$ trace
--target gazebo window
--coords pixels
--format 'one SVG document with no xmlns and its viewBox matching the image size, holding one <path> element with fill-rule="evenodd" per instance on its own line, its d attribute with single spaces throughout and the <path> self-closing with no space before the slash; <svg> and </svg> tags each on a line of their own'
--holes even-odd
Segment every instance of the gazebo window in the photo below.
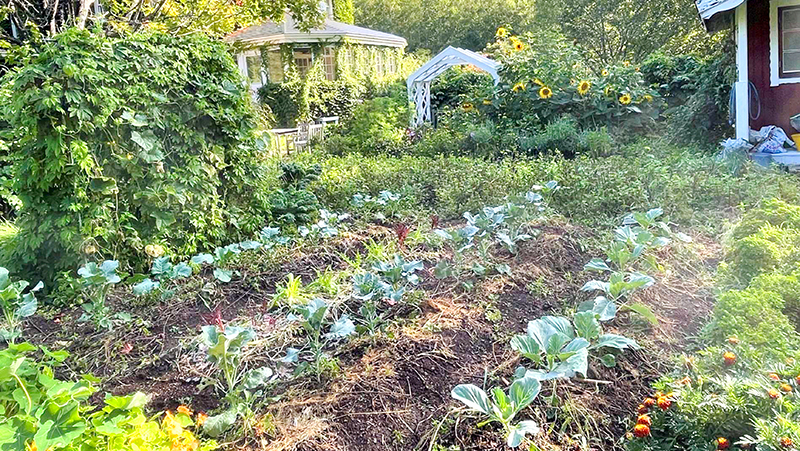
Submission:
<svg viewBox="0 0 800 451">
<path fill-rule="evenodd" d="M 800 6 L 789 6 L 787 7 L 778 8 L 780 71 L 781 77 L 800 76 Z"/>
<path fill-rule="evenodd" d="M 327 80 L 331 81 L 335 80 L 336 76 L 336 65 L 335 50 L 331 47 L 325 47 L 324 52 L 323 59 L 325 76 Z"/>
</svg>

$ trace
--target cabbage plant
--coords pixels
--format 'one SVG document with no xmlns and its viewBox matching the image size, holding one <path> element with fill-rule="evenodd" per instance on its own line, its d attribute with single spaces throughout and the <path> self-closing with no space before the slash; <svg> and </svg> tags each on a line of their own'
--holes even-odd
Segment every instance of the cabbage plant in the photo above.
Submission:
<svg viewBox="0 0 800 451">
<path fill-rule="evenodd" d="M 22 335 L 22 322 L 35 313 L 38 307 L 38 302 L 36 298 L 35 293 L 41 290 L 44 286 L 41 280 L 37 285 L 26 291 L 29 286 L 29 282 L 22 280 L 12 281 L 10 277 L 9 272 L 6 268 L 0 267 L 0 306 L 3 312 L 4 323 L 2 328 L 0 328 L 0 336 L 8 343 L 14 343 L 16 339 Z"/>
<path fill-rule="evenodd" d="M 539 380 L 533 377 L 525 376 L 514 381 L 509 388 L 507 394 L 499 386 L 491 390 L 491 398 L 483 389 L 471 384 L 462 384 L 452 388 L 451 395 L 454 399 L 462 402 L 468 409 L 485 415 L 487 419 L 481 424 L 496 422 L 502 425 L 506 435 L 506 442 L 509 447 L 515 448 L 521 445 L 526 435 L 539 433 L 539 427 L 537 423 L 530 420 L 526 420 L 515 423 L 514 420 L 518 413 L 531 404 L 537 397 L 541 388 Z"/>
</svg>

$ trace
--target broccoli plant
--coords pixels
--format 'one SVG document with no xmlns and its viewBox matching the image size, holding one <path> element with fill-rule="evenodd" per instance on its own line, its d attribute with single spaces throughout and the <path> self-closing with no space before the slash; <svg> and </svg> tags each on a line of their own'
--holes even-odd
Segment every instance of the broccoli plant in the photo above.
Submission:
<svg viewBox="0 0 800 451">
<path fill-rule="evenodd" d="M 374 272 L 353 275 L 353 297 L 362 300 L 387 299 L 390 305 L 401 301 L 409 286 L 416 286 L 421 282 L 421 278 L 416 273 L 424 268 L 424 264 L 420 261 L 413 261 L 407 262 L 400 254 L 395 254 L 392 260 L 374 263 L 372 267 Z"/>
<path fill-rule="evenodd" d="M 120 263 L 115 260 L 106 260 L 99 265 L 93 262 L 87 263 L 78 270 L 84 290 L 89 302 L 82 304 L 84 313 L 78 320 L 83 322 L 90 321 L 96 326 L 111 330 L 117 323 L 128 322 L 132 319 L 129 314 L 122 312 L 112 314 L 111 309 L 106 304 L 107 294 L 114 285 L 122 281 L 122 277 L 117 272 Z"/>
<path fill-rule="evenodd" d="M 221 392 L 225 394 L 225 399 L 228 403 L 228 408 L 221 413 L 208 418 L 203 426 L 206 433 L 213 437 L 218 437 L 231 428 L 238 418 L 242 418 L 246 424 L 254 419 L 253 403 L 264 396 L 266 387 L 273 379 L 274 371 L 266 366 L 247 370 L 242 363 L 242 353 L 246 346 L 256 338 L 256 332 L 251 328 L 228 326 L 222 332 L 214 325 L 203 326 L 198 340 L 207 351 L 207 359 L 217 367 L 219 374 L 203 380 L 203 386 L 213 385 Z"/>
<path fill-rule="evenodd" d="M 491 398 L 483 389 L 471 384 L 461 384 L 452 389 L 451 396 L 466 405 L 468 409 L 485 415 L 487 419 L 482 424 L 496 422 L 501 424 L 506 434 L 508 447 L 516 448 L 521 445 L 526 435 L 531 434 L 537 434 L 539 430 L 538 424 L 530 419 L 514 423 L 515 416 L 535 400 L 541 390 L 540 381 L 533 377 L 525 376 L 514 381 L 508 389 L 508 395 L 499 386 L 491 390 Z"/>
<path fill-rule="evenodd" d="M 151 277 L 146 277 L 133 286 L 133 293 L 138 296 L 146 294 L 162 288 L 162 286 L 170 281 L 182 279 L 190 277 L 193 273 L 193 269 L 188 262 L 183 262 L 173 265 L 169 256 L 162 256 L 153 261 L 150 272 Z M 163 293 L 164 297 L 168 297 L 169 291 Z"/>
<path fill-rule="evenodd" d="M 615 354 L 625 349 L 639 349 L 638 344 L 633 340 L 617 334 L 604 334 L 599 320 L 599 316 L 592 311 L 575 313 L 572 321 L 565 317 L 546 316 L 528 323 L 527 334 L 514 336 L 511 341 L 511 347 L 532 362 L 537 367 L 525 373 L 540 380 L 548 380 L 574 377 L 578 374 L 586 376 L 590 351 L 601 355 L 600 360 L 605 366 L 614 366 L 616 362 Z"/>
<path fill-rule="evenodd" d="M 290 348 L 283 360 L 284 363 L 295 363 L 300 362 L 296 370 L 298 374 L 308 370 L 319 376 L 324 366 L 331 361 L 325 354 L 324 350 L 338 340 L 348 337 L 355 332 L 355 325 L 348 316 L 343 315 L 333 322 L 328 321 L 329 306 L 324 300 L 314 299 L 306 304 L 295 308 L 297 315 L 289 314 L 289 320 L 299 322 L 306 333 L 308 338 L 306 347 L 300 349 Z M 328 331 L 324 333 L 326 327 Z"/>
<path fill-rule="evenodd" d="M 41 280 L 35 287 L 28 289 L 30 283 L 24 280 L 12 281 L 8 269 L 0 267 L 0 308 L 2 306 L 4 322 L 3 326 L 0 330 L 0 337 L 8 343 L 14 343 L 16 339 L 22 335 L 22 324 L 25 319 L 33 315 L 36 311 L 38 307 L 38 302 L 36 298 L 35 293 L 41 290 L 44 286 Z"/>
<path fill-rule="evenodd" d="M 338 214 L 330 212 L 324 209 L 319 210 L 320 219 L 310 227 L 302 226 L 298 227 L 298 233 L 304 238 L 317 240 L 330 238 L 338 235 L 339 231 L 343 222 L 350 218 L 349 214 Z"/>
<path fill-rule="evenodd" d="M 656 281 L 650 276 L 634 269 L 641 259 L 651 268 L 658 269 L 654 255 L 648 251 L 666 246 L 671 243 L 673 236 L 682 241 L 690 241 L 690 237 L 680 233 L 673 233 L 666 223 L 657 220 L 664 212 L 660 209 L 652 209 L 645 213 L 632 213 L 624 218 L 623 225 L 615 230 L 613 242 L 606 248 L 606 259 L 595 258 L 585 265 L 585 269 L 608 274 L 608 280 L 590 280 L 581 289 L 586 292 L 602 292 L 593 300 L 585 302 L 578 309 L 582 311 L 595 311 L 608 308 L 609 302 L 614 304 L 614 309 L 623 308 L 640 314 L 654 325 L 657 321 L 650 308 L 640 303 L 630 304 L 631 296 L 637 291 L 653 285 Z"/>
</svg>

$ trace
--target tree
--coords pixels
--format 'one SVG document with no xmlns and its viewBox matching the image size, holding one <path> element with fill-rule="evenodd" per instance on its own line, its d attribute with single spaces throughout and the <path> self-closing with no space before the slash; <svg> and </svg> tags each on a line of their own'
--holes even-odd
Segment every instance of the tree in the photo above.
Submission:
<svg viewBox="0 0 800 451">
<path fill-rule="evenodd" d="M 626 60 L 641 61 L 649 54 L 673 42 L 676 37 L 693 36 L 697 42 L 701 42 L 706 38 L 698 20 L 694 0 L 539 0 L 537 23 L 560 24 L 563 33 L 587 51 L 587 59 L 599 64 L 609 64 L 613 62 Z"/>
<path fill-rule="evenodd" d="M 309 28 L 319 24 L 323 17 L 317 0 L 10 0 L 0 0 L 0 35 L 0 46 L 6 47 L 10 44 L 19 44 L 45 36 L 53 36 L 71 25 L 81 29 L 93 23 L 99 23 L 113 33 L 117 30 L 128 29 L 135 31 L 146 26 L 179 35 L 198 31 L 215 35 L 222 35 L 244 26 L 267 19 L 282 22 L 285 11 L 289 10 L 301 27 Z M 95 1 L 100 1 L 98 8 Z"/>
<path fill-rule="evenodd" d="M 521 31 L 527 30 L 534 23 L 534 0 L 494 0 L 484 1 L 462 0 L 362 0 L 356 3 L 355 16 L 356 24 L 399 35 L 407 39 L 409 43 L 408 50 L 412 51 L 421 48 L 437 52 L 450 45 L 475 50 L 482 50 L 487 43 L 493 40 L 498 27 L 502 26 Z"/>
<path fill-rule="evenodd" d="M 352 24 L 354 23 L 354 7 L 353 0 L 334 0 L 333 7 L 334 19 L 341 22 Z"/>
</svg>

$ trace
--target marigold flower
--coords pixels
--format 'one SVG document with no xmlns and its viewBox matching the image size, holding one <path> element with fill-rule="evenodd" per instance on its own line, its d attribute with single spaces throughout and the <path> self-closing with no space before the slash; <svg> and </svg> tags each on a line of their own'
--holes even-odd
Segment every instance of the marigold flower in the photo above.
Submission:
<svg viewBox="0 0 800 451">
<path fill-rule="evenodd" d="M 648 408 L 643 404 L 640 404 L 637 409 L 637 412 L 640 414 L 644 414 L 648 412 Z"/>
<path fill-rule="evenodd" d="M 523 91 L 527 88 L 523 82 L 517 82 L 512 89 L 514 92 Z"/>
<path fill-rule="evenodd" d="M 787 437 L 782 437 L 780 440 L 780 445 L 785 448 L 789 448 L 793 446 L 793 442 L 791 438 Z"/>
<path fill-rule="evenodd" d="M 619 98 L 619 102 L 624 105 L 627 105 L 631 103 L 632 99 L 632 97 L 628 93 L 624 94 Z"/>
<path fill-rule="evenodd" d="M 668 397 L 664 396 L 657 398 L 657 406 L 663 410 L 666 410 L 670 408 L 672 402 Z"/>
<path fill-rule="evenodd" d="M 792 391 L 792 389 L 791 385 L 784 383 L 782 384 L 781 384 L 780 388 L 783 392 L 788 393 Z"/>
<path fill-rule="evenodd" d="M 584 80 L 579 83 L 577 89 L 578 93 L 583 96 L 584 95 L 586 95 L 589 91 L 591 87 L 591 83 L 588 81 Z"/>
<path fill-rule="evenodd" d="M 643 424 L 648 426 L 652 426 L 652 422 L 648 414 L 643 414 L 638 416 L 637 420 L 637 424 Z"/>
<path fill-rule="evenodd" d="M 170 437 L 174 438 L 179 436 L 184 432 L 180 422 L 177 420 L 171 412 L 167 411 L 162 422 L 162 426 Z"/>
<path fill-rule="evenodd" d="M 496 36 L 503 38 L 507 36 L 508 35 L 508 31 L 507 29 L 503 27 L 499 27 L 496 32 Z"/>
<path fill-rule="evenodd" d="M 799 385 L 800 385 L 800 375 L 795 378 L 795 382 Z"/>
<path fill-rule="evenodd" d="M 208 419 L 208 415 L 202 412 L 198 412 L 197 416 L 196 417 L 196 424 L 199 426 L 203 426 L 203 425 L 206 421 Z"/>
<path fill-rule="evenodd" d="M 184 414 L 188 416 L 192 416 L 192 412 L 190 408 L 185 405 L 181 405 L 177 408 L 177 412 L 180 413 Z"/>
<path fill-rule="evenodd" d="M 740 343 L 740 341 L 736 336 L 732 336 L 728 338 L 727 341 L 729 344 L 736 345 Z"/>
<path fill-rule="evenodd" d="M 723 355 L 724 362 L 726 366 L 731 366 L 736 363 L 737 356 L 732 352 L 725 352 Z"/>
<path fill-rule="evenodd" d="M 553 94 L 552 90 L 548 87 L 546 86 L 542 86 L 539 91 L 539 95 L 541 99 L 547 99 L 552 98 Z"/>
<path fill-rule="evenodd" d="M 655 399 L 649 397 L 645 399 L 643 403 L 647 408 L 649 408 L 653 407 L 656 403 Z"/>
<path fill-rule="evenodd" d="M 720 437 L 716 439 L 717 449 L 720 450 L 725 450 L 729 448 L 730 446 L 730 442 L 727 438 L 723 437 Z"/>
<path fill-rule="evenodd" d="M 780 376 L 775 373 L 771 373 L 767 376 L 773 381 L 778 381 L 780 380 Z"/>
<path fill-rule="evenodd" d="M 634 426 L 634 435 L 637 437 L 641 438 L 645 437 L 650 436 L 650 427 L 644 424 L 638 424 Z"/>
<path fill-rule="evenodd" d="M 768 396 L 773 399 L 777 399 L 780 397 L 780 393 L 777 390 L 773 389 L 769 389 L 767 392 Z"/>
</svg>

